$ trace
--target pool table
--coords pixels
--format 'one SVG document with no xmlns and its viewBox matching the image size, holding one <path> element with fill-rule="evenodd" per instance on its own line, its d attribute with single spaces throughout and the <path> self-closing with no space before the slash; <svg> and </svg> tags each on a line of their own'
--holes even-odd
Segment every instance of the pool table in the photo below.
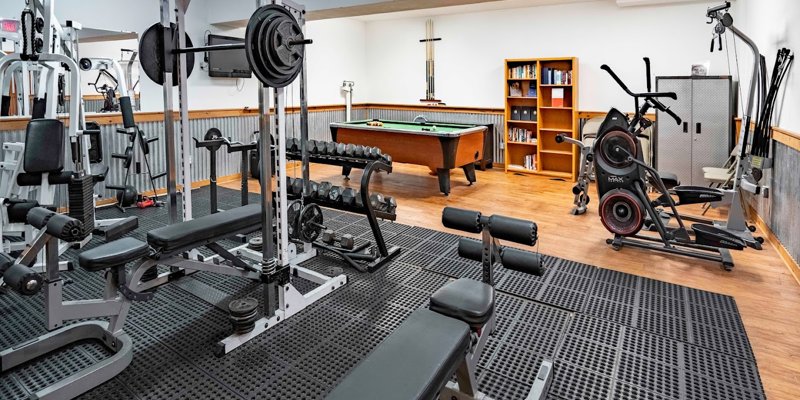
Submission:
<svg viewBox="0 0 800 400">
<path fill-rule="evenodd" d="M 446 195 L 450 194 L 450 170 L 458 167 L 462 168 L 470 185 L 476 181 L 475 172 L 475 163 L 483 158 L 484 140 L 487 130 L 486 126 L 448 123 L 421 123 L 372 119 L 330 124 L 332 139 L 338 142 L 378 147 L 383 153 L 391 155 L 393 162 L 407 163 L 426 166 L 438 176 L 440 191 Z M 380 121 L 384 126 L 367 126 L 370 121 Z"/>
</svg>

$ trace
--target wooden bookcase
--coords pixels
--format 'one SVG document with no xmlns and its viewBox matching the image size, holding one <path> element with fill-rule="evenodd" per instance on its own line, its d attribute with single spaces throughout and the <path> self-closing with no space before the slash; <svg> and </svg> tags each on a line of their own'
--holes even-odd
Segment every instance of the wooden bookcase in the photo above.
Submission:
<svg viewBox="0 0 800 400">
<path fill-rule="evenodd" d="M 537 174 L 562 178 L 576 180 L 580 155 L 576 147 L 566 143 L 558 144 L 555 140 L 556 134 L 563 133 L 578 139 L 578 59 L 573 57 L 553 58 L 505 59 L 505 128 L 504 132 L 505 164 L 505 172 Z M 549 70 L 570 71 L 571 75 L 568 81 L 550 81 L 541 75 Z M 554 104 L 554 94 L 563 93 L 562 105 Z M 534 161 L 526 166 L 526 157 Z M 520 74 L 511 72 L 516 68 L 515 72 L 531 72 Z"/>
</svg>

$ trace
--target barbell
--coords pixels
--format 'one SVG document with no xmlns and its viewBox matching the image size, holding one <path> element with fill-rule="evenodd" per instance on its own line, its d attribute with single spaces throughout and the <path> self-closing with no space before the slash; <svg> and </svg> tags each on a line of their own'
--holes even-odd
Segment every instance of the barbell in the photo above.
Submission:
<svg viewBox="0 0 800 400">
<path fill-rule="evenodd" d="M 244 49 L 249 66 L 257 78 L 266 86 L 274 88 L 281 88 L 289 85 L 296 79 L 302 69 L 305 44 L 311 44 L 312 40 L 304 38 L 302 28 L 290 11 L 279 5 L 272 4 L 258 8 L 248 20 L 244 43 L 239 43 L 193 47 L 188 35 L 185 36 L 185 49 L 178 46 L 178 31 L 175 23 L 166 28 L 160 23 L 153 24 L 143 34 L 140 40 L 139 49 L 140 64 L 145 73 L 153 82 L 163 85 L 165 73 L 172 72 L 172 86 L 178 85 L 178 54 L 186 54 L 186 62 L 187 76 L 191 74 L 194 66 L 194 53 L 201 52 Z"/>
</svg>

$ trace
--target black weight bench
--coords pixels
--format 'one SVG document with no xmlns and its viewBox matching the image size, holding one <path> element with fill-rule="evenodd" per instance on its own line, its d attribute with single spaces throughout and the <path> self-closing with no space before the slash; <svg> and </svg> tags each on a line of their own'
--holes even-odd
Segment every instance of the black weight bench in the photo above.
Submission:
<svg viewBox="0 0 800 400">
<path fill-rule="evenodd" d="M 464 278 L 453 281 L 440 288 L 431 296 L 429 309 L 420 309 L 414 312 L 364 360 L 356 366 L 326 398 L 330 400 L 429 400 L 433 399 L 454 400 L 489 399 L 477 390 L 477 364 L 490 335 L 494 333 L 497 321 L 494 311 L 495 293 L 492 284 L 492 265 L 500 261 L 508 269 L 540 276 L 543 272 L 539 255 L 519 250 L 512 252 L 500 246 L 494 236 L 531 246 L 537 242 L 537 226 L 534 222 L 500 216 L 485 217 L 474 211 L 446 208 L 442 218 L 444 225 L 450 228 L 482 233 L 483 240 L 480 244 L 484 282 Z M 526 400 L 543 400 L 546 396 L 552 373 L 552 361 L 546 359 L 540 366 Z M 459 255 L 474 259 L 474 243 L 462 239 L 459 243 Z M 457 384 L 448 383 L 455 373 Z"/>
<path fill-rule="evenodd" d="M 343 274 L 331 277 L 294 265 L 277 265 L 274 272 L 261 267 L 263 256 L 259 250 L 252 249 L 246 244 L 230 249 L 223 248 L 218 242 L 235 235 L 258 231 L 262 226 L 262 212 L 260 204 L 251 204 L 222 212 L 211 214 L 149 231 L 145 242 L 132 238 L 125 238 L 107 243 L 79 254 L 79 263 L 81 267 L 90 271 L 110 270 L 119 275 L 119 289 L 127 302 L 149 300 L 154 294 L 152 289 L 197 271 L 202 271 L 254 280 L 265 283 L 265 290 L 274 284 L 282 295 L 272 311 L 256 322 L 256 327 L 249 333 L 230 336 L 219 343 L 216 350 L 218 355 L 225 354 L 346 284 L 348 278 Z M 298 277 L 319 285 L 316 289 L 304 294 L 298 291 L 291 283 L 292 277 Z M 199 254 L 196 249 L 203 246 L 217 254 L 209 257 Z M 159 265 L 171 267 L 169 271 L 160 273 L 154 268 Z M 125 264 L 136 262 L 129 270 L 125 270 Z"/>
<path fill-rule="evenodd" d="M 430 309 L 419 309 L 414 312 L 337 386 L 326 398 L 330 400 L 380 399 L 384 400 L 435 399 L 454 374 L 458 375 L 460 392 L 474 394 L 477 388 L 470 374 L 469 356 L 472 345 L 472 332 L 483 327 L 490 331 L 494 329 L 494 289 L 484 283 L 468 279 L 459 279 L 446 285 L 432 295 Z"/>
</svg>

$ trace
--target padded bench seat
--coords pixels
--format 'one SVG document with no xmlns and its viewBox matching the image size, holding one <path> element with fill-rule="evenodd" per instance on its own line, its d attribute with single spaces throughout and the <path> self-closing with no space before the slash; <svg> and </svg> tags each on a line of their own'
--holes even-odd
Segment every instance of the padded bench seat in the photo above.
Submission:
<svg viewBox="0 0 800 400">
<path fill-rule="evenodd" d="M 428 309 L 419 309 L 413 313 L 339 384 L 326 398 L 330 400 L 390 400 L 433 399 L 436 395 L 447 383 L 463 359 L 468 350 L 470 342 L 470 330 L 465 322 L 444 316 Z"/>
<path fill-rule="evenodd" d="M 127 237 L 113 241 L 83 252 L 79 254 L 78 259 L 79 265 L 83 268 L 89 271 L 98 271 L 122 265 L 145 256 L 149 253 L 149 248 L 147 244 L 134 238 Z"/>
<path fill-rule="evenodd" d="M 466 278 L 460 278 L 443 286 L 430 296 L 430 309 L 440 314 L 464 321 L 474 329 L 480 328 L 491 318 L 494 312 L 494 288 L 486 283 Z"/>
<path fill-rule="evenodd" d="M 194 248 L 232 236 L 239 233 L 244 233 L 261 228 L 262 223 L 261 216 L 261 204 L 251 204 L 222 212 L 208 215 L 191 220 L 156 229 L 148 232 L 147 237 L 148 244 L 156 251 L 162 254 L 168 254 Z"/>
</svg>

